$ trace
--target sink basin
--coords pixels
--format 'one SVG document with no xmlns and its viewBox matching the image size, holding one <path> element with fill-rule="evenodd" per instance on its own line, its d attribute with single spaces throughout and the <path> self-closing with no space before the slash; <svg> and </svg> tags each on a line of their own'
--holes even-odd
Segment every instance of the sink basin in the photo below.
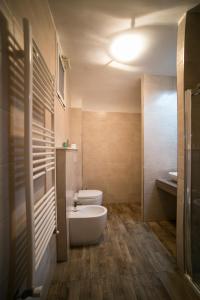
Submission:
<svg viewBox="0 0 200 300">
<path fill-rule="evenodd" d="M 177 182 L 177 179 L 178 173 L 174 171 L 175 172 L 168 172 L 169 176 L 171 180 Z"/>
</svg>

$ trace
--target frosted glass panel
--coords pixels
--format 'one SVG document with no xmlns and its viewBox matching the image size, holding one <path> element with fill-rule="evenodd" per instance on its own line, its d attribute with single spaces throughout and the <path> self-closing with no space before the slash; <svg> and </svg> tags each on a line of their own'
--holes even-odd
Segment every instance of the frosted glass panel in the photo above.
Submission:
<svg viewBox="0 0 200 300">
<path fill-rule="evenodd" d="M 190 91 L 186 91 L 185 108 L 185 135 L 186 139 L 185 148 L 185 184 L 186 182 L 185 189 L 185 271 L 189 276 L 196 287 L 200 288 L 200 90 Z"/>
<path fill-rule="evenodd" d="M 200 96 L 199 94 L 191 97 L 191 103 L 191 254 L 192 272 L 192 276 L 194 280 L 200 280 Z"/>
</svg>

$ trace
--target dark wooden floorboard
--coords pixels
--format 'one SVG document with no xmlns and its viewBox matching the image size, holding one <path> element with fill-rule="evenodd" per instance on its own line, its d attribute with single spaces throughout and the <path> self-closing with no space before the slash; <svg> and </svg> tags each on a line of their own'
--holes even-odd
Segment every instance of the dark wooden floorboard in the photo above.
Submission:
<svg viewBox="0 0 200 300">
<path fill-rule="evenodd" d="M 132 300 L 168 300 L 172 299 L 179 300 L 193 300 L 198 299 L 187 283 L 177 269 L 175 257 L 167 250 L 160 240 L 156 237 L 154 227 L 158 230 L 157 226 L 161 227 L 162 237 L 164 236 L 164 230 L 166 227 L 165 234 L 173 235 L 173 227 L 169 224 L 161 222 L 154 224 L 149 224 L 141 222 L 140 217 L 140 207 L 135 205 L 122 204 L 108 205 L 108 221 L 102 241 L 99 245 L 93 246 L 74 248 L 70 252 L 70 258 L 68 262 L 58 264 L 48 294 L 48 300 L 119 300 L 123 299 Z"/>
<path fill-rule="evenodd" d="M 176 257 L 176 223 L 173 221 L 162 221 L 158 222 L 148 222 L 148 223 L 152 230 L 157 236 L 159 239 L 173 256 Z"/>
</svg>

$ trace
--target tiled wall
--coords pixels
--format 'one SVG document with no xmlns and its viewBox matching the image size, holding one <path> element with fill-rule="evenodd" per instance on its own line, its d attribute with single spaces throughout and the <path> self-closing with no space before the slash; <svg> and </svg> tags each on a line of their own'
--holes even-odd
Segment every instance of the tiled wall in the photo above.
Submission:
<svg viewBox="0 0 200 300">
<path fill-rule="evenodd" d="M 0 139 L 0 146 L 1 144 L 0 151 L 0 298 L 4 299 L 7 286 L 8 279 L 9 253 L 10 248 L 9 245 L 9 195 L 8 190 L 9 192 L 8 186 L 9 180 L 8 173 L 9 169 L 8 144 L 8 127 L 5 126 L 5 124 L 8 124 L 9 118 L 9 113 L 8 109 L 5 104 L 2 97 L 2 80 L 0 80 Z M 2 72 L 0 75 L 0 79 L 2 78 Z M 0 51 L 0 56 L 2 55 L 2 51 Z M 1 21 L 0 26 L 2 26 Z"/>
<path fill-rule="evenodd" d="M 141 128 L 140 130 L 141 122 L 140 113 L 129 113 L 107 112 L 100 111 L 96 112 L 87 111 L 83 111 L 83 127 L 82 131 L 83 137 L 83 186 L 89 189 L 99 189 L 103 191 L 104 195 L 104 203 L 118 203 L 122 202 L 131 203 L 140 203 L 141 199 Z"/>
<path fill-rule="evenodd" d="M 57 187 L 56 185 L 57 191 L 57 219 L 59 234 L 57 237 L 57 256 L 59 263 L 67 260 L 69 256 L 69 225 L 68 212 L 71 208 L 69 207 L 73 205 L 73 200 L 75 192 L 80 189 L 78 180 L 79 178 L 77 175 L 78 165 L 77 167 L 78 161 L 78 151 L 76 150 L 63 149 L 59 148 L 56 152 L 56 179 Z"/>
<path fill-rule="evenodd" d="M 143 212 L 144 220 L 156 220 L 175 219 L 176 213 L 176 199 L 171 198 L 165 193 L 159 192 L 155 184 L 155 180 L 159 178 L 168 178 L 168 171 L 175 170 L 177 169 L 177 104 L 176 81 L 176 77 L 144 75 L 142 85 L 142 117 L 143 135 L 142 139 L 143 149 L 143 177 Z"/>
<path fill-rule="evenodd" d="M 45 59 L 49 68 L 54 76 L 56 72 L 56 31 L 53 23 L 48 4 L 47 0 L 42 1 L 38 0 L 29 1 L 27 0 L 18 1 L 12 0 L 5 0 L 9 8 L 19 24 L 23 23 L 22 22 L 22 18 L 25 17 L 29 20 L 32 26 L 33 36 L 37 43 L 41 52 Z M 56 146 L 61 146 L 63 142 L 69 137 L 69 109 L 64 110 L 61 105 L 58 99 L 55 103 L 55 119 L 56 141 Z M 67 105 L 69 108 L 69 98 L 67 98 Z"/>
<path fill-rule="evenodd" d="M 77 166 L 75 169 L 75 171 L 77 179 L 77 187 L 79 191 L 82 187 L 82 123 L 83 125 L 82 120 L 83 115 L 82 110 L 81 108 L 71 108 L 70 111 L 70 143 L 75 144 L 77 144 L 78 151 L 77 154 Z"/>
<path fill-rule="evenodd" d="M 16 79 L 14 73 L 10 76 L 18 86 L 17 94 L 12 82 L 8 80 L 8 75 L 13 67 L 13 63 L 8 64 L 8 59 L 10 59 L 10 55 L 7 50 L 6 45 L 7 34 L 5 33 L 7 25 L 12 37 L 14 33 L 14 26 L 12 21 L 7 22 L 2 13 L 0 16 L 0 28 L 1 32 L 0 51 L 0 120 L 1 124 L 0 129 L 0 199 L 0 271 L 0 299 L 6 299 L 6 295 L 8 288 L 8 279 L 10 275 L 10 271 L 9 267 L 11 263 L 15 263 L 14 252 L 15 254 L 17 249 L 15 242 L 13 244 L 13 238 L 17 243 L 21 237 L 21 245 L 25 247 L 25 239 L 23 238 L 25 230 L 25 216 L 24 212 L 25 208 L 24 177 L 23 146 L 24 135 L 23 112 L 24 103 L 21 91 L 23 94 L 23 88 Z M 16 224 L 16 221 L 19 221 L 17 226 L 11 231 L 12 224 Z M 22 70 L 18 62 L 16 62 L 16 67 Z M 7 17 L 10 16 L 8 11 Z M 8 86 L 13 88 L 8 88 Z"/>
</svg>

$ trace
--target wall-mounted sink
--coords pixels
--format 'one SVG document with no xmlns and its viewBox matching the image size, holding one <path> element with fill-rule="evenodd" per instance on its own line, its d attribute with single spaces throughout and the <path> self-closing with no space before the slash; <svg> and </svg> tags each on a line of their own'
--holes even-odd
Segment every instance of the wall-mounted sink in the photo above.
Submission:
<svg viewBox="0 0 200 300">
<path fill-rule="evenodd" d="M 178 173 L 174 171 L 175 172 L 168 172 L 169 176 L 171 180 L 177 182 Z"/>
</svg>

